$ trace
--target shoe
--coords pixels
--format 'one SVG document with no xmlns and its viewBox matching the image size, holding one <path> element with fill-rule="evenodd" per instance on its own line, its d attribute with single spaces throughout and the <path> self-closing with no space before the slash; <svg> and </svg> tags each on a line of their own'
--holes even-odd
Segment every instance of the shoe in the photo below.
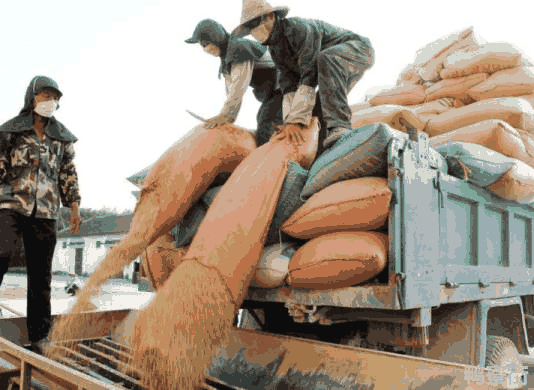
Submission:
<svg viewBox="0 0 534 390">
<path fill-rule="evenodd" d="M 335 144 L 336 141 L 343 136 L 352 133 L 352 129 L 342 128 L 343 127 L 339 127 L 328 130 L 328 135 L 324 141 L 323 144 L 324 148 L 328 148 Z"/>
</svg>

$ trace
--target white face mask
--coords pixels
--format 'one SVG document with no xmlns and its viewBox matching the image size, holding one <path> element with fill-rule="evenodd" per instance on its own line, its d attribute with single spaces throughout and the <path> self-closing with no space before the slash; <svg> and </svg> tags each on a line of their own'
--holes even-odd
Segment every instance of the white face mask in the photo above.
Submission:
<svg viewBox="0 0 534 390">
<path fill-rule="evenodd" d="M 57 109 L 58 104 L 57 101 L 53 100 L 50 100 L 38 103 L 34 109 L 35 112 L 41 116 L 49 118 L 53 116 L 54 113 Z"/>
</svg>

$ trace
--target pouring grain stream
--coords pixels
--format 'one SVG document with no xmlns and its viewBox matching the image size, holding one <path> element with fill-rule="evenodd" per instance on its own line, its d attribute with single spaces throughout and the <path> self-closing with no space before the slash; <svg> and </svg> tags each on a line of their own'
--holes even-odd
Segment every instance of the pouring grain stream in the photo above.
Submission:
<svg viewBox="0 0 534 390">
<path fill-rule="evenodd" d="M 192 389 L 200 383 L 207 367 L 218 352 L 219 347 L 227 344 L 234 316 L 244 297 L 263 248 L 264 240 L 274 212 L 287 170 L 287 161 L 291 159 L 307 166 L 315 157 L 318 141 L 318 122 L 315 117 L 310 126 L 302 130 L 303 142 L 299 145 L 281 135 L 251 153 L 234 172 L 215 200 L 200 227 L 186 255 L 157 293 L 150 305 L 138 313 L 133 338 L 134 351 L 133 365 L 145 373 L 144 385 L 151 389 L 173 388 Z M 156 178 L 173 186 L 165 192 L 158 187 L 142 194 L 135 213 L 131 231 L 116 248 L 122 249 L 108 255 L 82 292 L 71 314 L 82 312 L 84 305 L 103 281 L 114 275 L 130 262 L 118 256 L 128 256 L 132 259 L 164 233 L 183 216 L 194 199 L 207 189 L 205 177 L 200 180 L 197 173 L 181 174 L 173 167 L 174 178 L 182 178 L 178 187 L 169 177 L 169 170 L 163 162 L 164 155 L 147 176 L 148 189 L 155 187 L 149 184 Z M 71 316 L 53 326 L 51 341 L 65 341 L 77 334 L 76 326 L 84 326 Z M 178 207 L 171 208 L 160 199 L 173 195 Z M 217 174 L 204 169 L 211 182 Z M 197 158 L 196 153 L 189 153 L 188 158 Z M 182 198 L 187 207 L 180 207 Z M 186 153 L 181 151 L 180 162 Z M 213 164 L 215 171 L 221 165 Z M 54 353 L 50 347 L 49 356 Z M 221 220 L 225 228 L 221 230 Z M 136 242 L 136 237 L 144 239 Z"/>
</svg>

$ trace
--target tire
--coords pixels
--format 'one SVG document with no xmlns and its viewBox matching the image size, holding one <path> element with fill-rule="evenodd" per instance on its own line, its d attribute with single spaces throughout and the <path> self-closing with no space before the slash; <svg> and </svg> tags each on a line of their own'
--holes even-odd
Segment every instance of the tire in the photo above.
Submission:
<svg viewBox="0 0 534 390">
<path fill-rule="evenodd" d="M 509 371 L 513 373 L 522 373 L 522 361 L 516 345 L 508 338 L 500 336 L 493 336 L 487 335 L 486 356 L 486 367 L 497 367 L 505 371 Z"/>
</svg>

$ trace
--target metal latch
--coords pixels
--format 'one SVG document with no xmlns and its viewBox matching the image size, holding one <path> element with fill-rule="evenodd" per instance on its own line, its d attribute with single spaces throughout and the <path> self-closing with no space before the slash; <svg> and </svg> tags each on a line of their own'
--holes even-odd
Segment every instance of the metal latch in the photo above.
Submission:
<svg viewBox="0 0 534 390">
<path fill-rule="evenodd" d="M 445 284 L 446 289 L 447 288 L 454 289 L 459 288 L 459 284 L 458 283 L 454 283 L 454 282 L 447 281 Z"/>
<path fill-rule="evenodd" d="M 438 204 L 440 208 L 444 208 L 445 206 L 445 201 L 444 192 L 441 185 L 441 173 L 442 172 L 438 171 L 436 177 L 433 178 L 433 180 L 434 188 L 438 190 Z"/>
<path fill-rule="evenodd" d="M 412 143 L 412 147 L 416 153 L 417 157 L 417 162 L 419 163 L 423 160 L 429 161 L 429 147 L 428 136 L 423 132 L 412 128 L 408 128 L 409 139 Z"/>
</svg>

